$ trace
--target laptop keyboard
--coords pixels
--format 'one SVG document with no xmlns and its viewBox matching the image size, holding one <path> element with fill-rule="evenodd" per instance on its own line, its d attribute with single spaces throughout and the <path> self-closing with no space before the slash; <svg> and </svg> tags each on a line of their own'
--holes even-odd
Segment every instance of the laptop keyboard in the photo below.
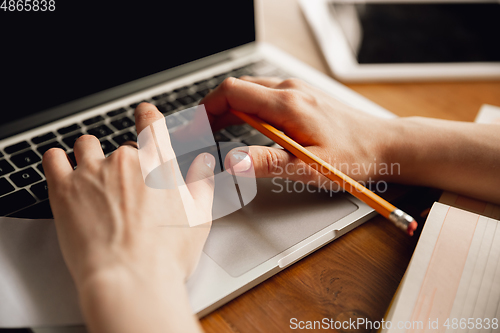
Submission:
<svg viewBox="0 0 500 333">
<path fill-rule="evenodd" d="M 32 138 L 28 141 L 22 141 L 0 150 L 0 216 L 37 219 L 44 218 L 53 218 L 48 199 L 48 192 L 41 160 L 44 153 L 55 146 L 64 150 L 75 167 L 77 166 L 73 151 L 73 147 L 76 139 L 85 134 L 90 134 L 95 136 L 100 140 L 102 149 L 106 155 L 110 154 L 126 141 L 137 141 L 133 112 L 141 102 L 149 102 L 155 105 L 165 116 L 174 115 L 168 118 L 168 126 L 170 130 L 188 121 L 179 115 L 175 116 L 176 112 L 198 104 L 200 100 L 221 83 L 226 77 L 239 77 L 245 75 L 276 76 L 286 79 L 287 75 L 275 67 L 263 61 L 259 61 L 179 88 L 153 96 L 149 99 L 135 102 L 131 104 L 87 119 Z M 213 134 L 216 142 L 229 141 L 243 142 L 247 145 L 263 145 L 270 146 L 275 143 L 248 125 L 231 126 Z"/>
</svg>

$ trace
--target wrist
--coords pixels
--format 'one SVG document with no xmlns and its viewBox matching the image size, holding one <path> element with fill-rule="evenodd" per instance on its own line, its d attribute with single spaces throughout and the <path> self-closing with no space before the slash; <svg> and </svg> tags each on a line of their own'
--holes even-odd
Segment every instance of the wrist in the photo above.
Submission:
<svg viewBox="0 0 500 333">
<path fill-rule="evenodd" d="M 387 121 L 386 126 L 379 145 L 381 160 L 386 168 L 387 172 L 381 176 L 382 180 L 389 182 L 406 183 L 407 178 L 411 178 L 415 174 L 416 160 L 419 160 L 418 156 L 418 150 L 416 146 L 420 141 L 417 134 L 422 131 L 421 125 L 413 118 L 395 118 Z"/>
<path fill-rule="evenodd" d="M 181 270 L 178 266 L 171 264 L 167 264 L 157 269 L 146 271 L 145 267 L 136 267 L 132 265 L 109 265 L 108 267 L 97 270 L 87 275 L 82 279 L 76 281 L 77 290 L 81 297 L 95 293 L 99 293 L 103 290 L 109 290 L 111 285 L 118 291 L 119 288 L 128 289 L 132 286 L 150 287 L 154 288 L 155 286 L 164 284 L 166 280 L 169 284 L 178 285 L 184 285 L 185 277 Z"/>
<path fill-rule="evenodd" d="M 98 332 L 112 331 L 125 333 L 142 331 L 151 332 L 179 331 L 179 327 L 189 327 L 189 331 L 196 331 L 196 321 L 189 304 L 187 293 L 184 283 L 184 277 L 180 270 L 174 267 L 168 272 L 143 274 L 125 267 L 115 267 L 97 272 L 88 277 L 83 283 L 78 286 L 79 297 L 82 311 L 89 331 Z M 169 329 L 176 326 L 176 329 Z"/>
<path fill-rule="evenodd" d="M 398 172 L 393 172 L 387 177 L 386 181 L 412 185 L 425 185 L 433 184 L 435 177 L 439 177 L 449 171 L 446 166 L 452 159 L 448 154 L 450 143 L 456 143 L 459 137 L 455 131 L 449 129 L 449 122 L 435 119 L 418 117 L 402 118 L 392 119 L 392 125 L 391 132 L 384 151 L 385 157 L 390 165 L 394 166 L 393 170 Z"/>
</svg>

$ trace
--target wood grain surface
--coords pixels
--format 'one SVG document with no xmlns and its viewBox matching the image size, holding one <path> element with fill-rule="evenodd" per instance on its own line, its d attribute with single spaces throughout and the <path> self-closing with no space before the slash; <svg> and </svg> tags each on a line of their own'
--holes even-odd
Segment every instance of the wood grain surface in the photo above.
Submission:
<svg viewBox="0 0 500 333">
<path fill-rule="evenodd" d="M 357 229 L 329 244 L 215 311 L 201 320 L 202 327 L 207 332 L 290 332 L 290 318 L 301 320 L 320 320 L 327 318 L 338 320 L 361 317 L 380 321 L 385 313 L 410 260 L 418 236 L 411 239 L 380 217 L 376 217 Z M 358 84 L 346 84 L 352 89 L 400 116 L 421 116 L 464 121 L 473 121 L 481 105 L 485 103 L 500 106 L 500 81 L 468 82 L 456 82 L 382 83 Z M 324 73 L 330 74 L 322 55 L 298 5 L 296 0 L 263 0 L 258 2 L 258 39 L 276 46 Z M 440 193 L 427 189 L 416 189 L 398 205 L 416 217 L 436 199 Z M 354 332 L 348 329 L 341 332 Z"/>
</svg>

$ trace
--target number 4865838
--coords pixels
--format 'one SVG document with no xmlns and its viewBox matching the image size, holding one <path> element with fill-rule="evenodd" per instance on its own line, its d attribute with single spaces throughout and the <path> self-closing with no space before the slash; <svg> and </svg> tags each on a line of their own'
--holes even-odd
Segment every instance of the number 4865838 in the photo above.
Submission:
<svg viewBox="0 0 500 333">
<path fill-rule="evenodd" d="M 2 5 L 1 3 L 0 9 L 4 11 L 12 11 L 10 12 L 19 11 L 17 12 L 26 11 L 26 12 L 33 11 L 55 11 L 56 7 L 55 4 L 55 0 L 3 0 Z"/>
<path fill-rule="evenodd" d="M 462 329 L 474 329 L 479 330 L 483 328 L 487 330 L 491 328 L 495 330 L 499 329 L 499 322 L 498 318 L 467 318 L 451 318 L 453 319 L 448 318 L 444 323 L 443 326 L 449 329 L 455 330 L 459 328 Z"/>
</svg>

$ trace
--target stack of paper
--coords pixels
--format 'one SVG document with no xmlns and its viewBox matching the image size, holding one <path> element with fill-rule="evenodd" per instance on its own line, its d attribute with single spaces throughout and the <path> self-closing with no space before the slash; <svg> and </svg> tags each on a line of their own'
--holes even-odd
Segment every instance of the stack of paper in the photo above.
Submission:
<svg viewBox="0 0 500 333">
<path fill-rule="evenodd" d="M 435 203 L 427 220 L 418 244 L 404 278 L 399 288 L 386 319 L 391 325 L 385 325 L 383 332 L 499 332 L 500 303 L 500 221 L 439 203 Z"/>
</svg>

